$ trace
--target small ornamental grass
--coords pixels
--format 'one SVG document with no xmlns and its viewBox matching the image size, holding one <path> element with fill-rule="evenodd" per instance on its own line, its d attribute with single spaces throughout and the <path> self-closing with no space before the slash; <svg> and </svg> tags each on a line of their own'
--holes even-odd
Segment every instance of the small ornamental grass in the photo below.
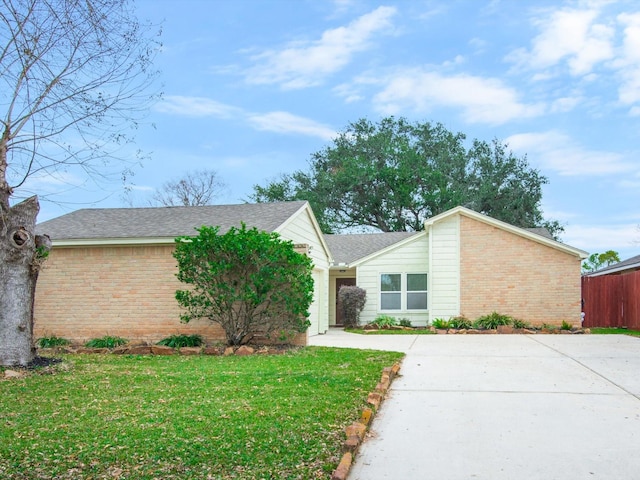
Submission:
<svg viewBox="0 0 640 480">
<path fill-rule="evenodd" d="M 514 318 L 512 322 L 512 326 L 517 329 L 527 329 L 531 328 L 531 326 L 528 322 L 515 318 Z"/>
<path fill-rule="evenodd" d="M 55 336 L 49 336 L 47 337 L 43 337 L 38 339 L 37 343 L 40 348 L 53 348 L 70 345 L 72 343 L 67 339 Z"/>
<path fill-rule="evenodd" d="M 165 338 L 156 343 L 157 345 L 170 347 L 174 348 L 193 347 L 197 347 L 202 345 L 203 341 L 201 336 L 197 334 L 190 335 L 182 334 L 177 334 Z"/>
<path fill-rule="evenodd" d="M 21 379 L 0 381 L 0 479 L 106 478 L 147 479 L 308 479 L 329 478 L 341 458 L 345 427 L 359 418 L 369 393 L 375 388 L 383 369 L 402 358 L 401 353 L 348 349 L 309 347 L 280 355 L 239 357 L 201 356 L 67 355 L 52 375 L 32 373 Z"/>
<path fill-rule="evenodd" d="M 491 314 L 480 317 L 473 323 L 475 328 L 491 330 L 489 329 L 495 329 L 499 326 L 510 325 L 513 323 L 513 318 L 507 315 L 503 315 L 498 313 L 494 311 Z"/>
<path fill-rule="evenodd" d="M 457 329 L 471 329 L 473 325 L 473 324 L 470 320 L 463 316 L 458 316 L 450 319 L 449 322 L 450 328 Z"/>
<path fill-rule="evenodd" d="M 444 319 L 440 318 L 437 318 L 432 321 L 432 326 L 437 329 L 442 330 L 451 328 L 451 324 L 449 320 Z"/>
<path fill-rule="evenodd" d="M 397 325 L 397 321 L 394 317 L 387 315 L 378 315 L 369 325 L 377 327 L 379 329 L 383 329 L 392 327 Z"/>
<path fill-rule="evenodd" d="M 120 337 L 107 335 L 107 336 L 92 339 L 85 343 L 85 346 L 91 348 L 107 348 L 112 349 L 126 344 L 129 341 Z"/>
</svg>

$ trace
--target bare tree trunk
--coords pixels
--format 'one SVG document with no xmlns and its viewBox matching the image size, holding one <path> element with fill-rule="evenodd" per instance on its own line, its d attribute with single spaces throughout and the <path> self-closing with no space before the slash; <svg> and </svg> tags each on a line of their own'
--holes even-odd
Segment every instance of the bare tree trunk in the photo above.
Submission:
<svg viewBox="0 0 640 480">
<path fill-rule="evenodd" d="M 33 340 L 33 309 L 36 281 L 41 264 L 48 254 L 51 244 L 47 236 L 35 236 L 36 219 L 39 209 L 38 199 L 34 196 L 12 207 L 0 204 L 0 365 L 8 366 L 19 365 L 25 366 L 35 358 L 35 348 Z"/>
</svg>

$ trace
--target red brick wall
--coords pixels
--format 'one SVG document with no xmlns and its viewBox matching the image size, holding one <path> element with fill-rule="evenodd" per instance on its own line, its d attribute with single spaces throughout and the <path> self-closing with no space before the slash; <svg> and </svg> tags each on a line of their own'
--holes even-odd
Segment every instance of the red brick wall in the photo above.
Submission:
<svg viewBox="0 0 640 480">
<path fill-rule="evenodd" d="M 580 325 L 580 302 L 581 298 L 580 275 L 581 260 L 576 256 L 571 255 L 470 218 L 461 215 L 461 314 L 472 320 L 495 311 L 502 314 L 510 315 L 536 325 L 544 323 L 558 325 L 564 320 L 575 325 Z"/>
</svg>

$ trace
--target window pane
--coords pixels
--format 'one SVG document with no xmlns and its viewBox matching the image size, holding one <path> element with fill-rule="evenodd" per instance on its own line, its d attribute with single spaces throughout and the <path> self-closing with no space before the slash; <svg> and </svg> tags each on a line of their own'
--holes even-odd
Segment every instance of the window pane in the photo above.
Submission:
<svg viewBox="0 0 640 480">
<path fill-rule="evenodd" d="M 401 292 L 401 274 L 381 274 L 381 291 L 386 292 Z"/>
<path fill-rule="evenodd" d="M 381 310 L 401 310 L 401 293 L 381 293 Z"/>
<path fill-rule="evenodd" d="M 407 310 L 427 310 L 427 293 L 425 292 L 417 293 L 413 293 L 409 292 L 411 293 L 407 293 Z"/>
<path fill-rule="evenodd" d="M 407 291 L 427 291 L 427 274 L 407 274 Z"/>
</svg>

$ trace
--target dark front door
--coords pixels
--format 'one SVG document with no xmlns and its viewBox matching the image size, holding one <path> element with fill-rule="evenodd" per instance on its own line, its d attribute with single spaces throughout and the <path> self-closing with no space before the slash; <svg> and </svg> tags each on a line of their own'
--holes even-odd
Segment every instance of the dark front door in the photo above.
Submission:
<svg viewBox="0 0 640 480">
<path fill-rule="evenodd" d="M 356 278 L 336 278 L 336 326 L 343 326 L 343 310 L 340 303 L 338 293 L 342 285 L 352 286 L 356 286 Z"/>
</svg>

